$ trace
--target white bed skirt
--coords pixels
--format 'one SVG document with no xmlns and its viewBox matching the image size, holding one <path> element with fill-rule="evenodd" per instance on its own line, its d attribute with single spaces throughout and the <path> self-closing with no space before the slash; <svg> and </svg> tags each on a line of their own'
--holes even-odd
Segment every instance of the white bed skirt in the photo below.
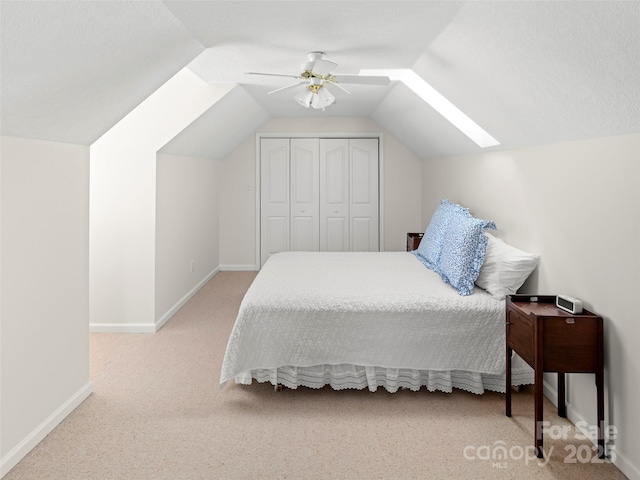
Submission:
<svg viewBox="0 0 640 480">
<path fill-rule="evenodd" d="M 486 390 L 505 393 L 505 375 L 494 375 L 463 371 L 449 371 L 398 369 L 379 367 L 369 367 L 346 364 L 339 365 L 322 365 L 307 367 L 286 366 L 275 369 L 259 369 L 237 375 L 235 379 L 236 383 L 249 385 L 254 379 L 260 383 L 269 382 L 273 385 L 281 385 L 295 390 L 300 386 L 319 389 L 329 384 L 335 390 L 367 388 L 374 393 L 381 386 L 391 393 L 395 393 L 398 389 L 409 389 L 417 392 L 423 386 L 430 391 L 438 390 L 449 394 L 455 388 L 481 395 Z M 532 369 L 519 358 L 514 358 L 514 365 L 512 369 L 512 385 L 516 386 L 534 383 L 534 374 Z"/>
</svg>

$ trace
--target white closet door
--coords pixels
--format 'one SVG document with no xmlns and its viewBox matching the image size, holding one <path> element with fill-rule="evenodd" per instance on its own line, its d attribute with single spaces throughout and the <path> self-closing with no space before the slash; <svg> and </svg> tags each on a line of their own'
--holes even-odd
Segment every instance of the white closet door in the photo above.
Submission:
<svg viewBox="0 0 640 480">
<path fill-rule="evenodd" d="M 320 139 L 320 251 L 350 251 L 349 218 L 349 139 Z"/>
<path fill-rule="evenodd" d="M 260 258 L 260 266 L 264 264 L 271 254 L 284 251 L 379 251 L 379 178 L 378 139 L 262 138 L 261 142 L 260 163 Z"/>
<path fill-rule="evenodd" d="M 261 227 L 261 267 L 272 253 L 290 250 L 290 184 L 289 139 L 283 138 L 267 138 L 261 140 Z"/>
<path fill-rule="evenodd" d="M 349 177 L 350 209 L 350 224 L 351 238 L 350 251 L 379 251 L 379 170 L 378 139 L 349 139 L 350 167 Z"/>
<path fill-rule="evenodd" d="M 319 251 L 319 140 L 315 138 L 296 138 L 291 140 L 290 149 L 290 161 L 291 207 L 290 211 L 291 221 L 291 251 Z"/>
</svg>

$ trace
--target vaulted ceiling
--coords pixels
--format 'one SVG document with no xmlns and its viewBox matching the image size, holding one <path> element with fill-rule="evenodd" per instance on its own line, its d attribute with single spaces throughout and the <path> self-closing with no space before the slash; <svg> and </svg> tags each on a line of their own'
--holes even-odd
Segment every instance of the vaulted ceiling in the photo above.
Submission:
<svg viewBox="0 0 640 480">
<path fill-rule="evenodd" d="M 303 108 L 293 100 L 293 89 L 269 95 L 269 91 L 288 85 L 292 79 L 246 75 L 249 70 L 297 75 L 308 51 L 323 51 L 338 64 L 336 74 L 358 73 L 362 69 L 411 69 L 500 142 L 494 150 L 640 132 L 640 1 L 565 2 L 437 1 L 30 1 L 3 0 L 1 4 L 1 134 L 89 145 L 185 66 L 207 82 L 239 84 L 225 99 L 214 106 L 166 147 L 169 152 L 216 157 L 232 147 L 212 140 L 211 130 L 223 131 L 233 117 L 233 135 L 218 136 L 234 143 L 249 135 L 266 119 L 276 117 L 370 117 L 423 159 L 476 152 L 482 150 L 402 83 L 393 81 L 387 86 L 348 85 L 351 95 L 335 89 L 336 103 L 324 111 Z"/>
</svg>

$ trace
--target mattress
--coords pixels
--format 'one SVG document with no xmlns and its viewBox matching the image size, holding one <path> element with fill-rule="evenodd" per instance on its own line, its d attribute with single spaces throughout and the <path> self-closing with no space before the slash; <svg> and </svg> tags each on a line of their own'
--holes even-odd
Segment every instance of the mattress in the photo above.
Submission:
<svg viewBox="0 0 640 480">
<path fill-rule="evenodd" d="M 470 376 L 480 379 L 480 387 L 471 385 L 470 391 L 482 390 L 482 377 L 493 378 L 494 389 L 505 391 L 504 387 L 505 351 L 504 321 L 506 304 L 477 287 L 471 296 L 461 296 L 409 252 L 283 252 L 270 256 L 243 298 L 225 353 L 220 378 L 221 387 L 234 378 L 237 383 L 250 383 L 252 378 L 295 387 L 300 384 L 314 387 L 328 384 L 346 372 L 345 388 L 375 387 L 381 385 L 393 392 L 399 384 L 393 379 L 415 377 L 408 385 L 427 385 L 430 376 L 447 391 L 451 386 L 451 376 Z M 522 372 L 516 371 L 513 378 L 520 383 L 532 383 L 533 375 L 524 364 Z"/>
</svg>

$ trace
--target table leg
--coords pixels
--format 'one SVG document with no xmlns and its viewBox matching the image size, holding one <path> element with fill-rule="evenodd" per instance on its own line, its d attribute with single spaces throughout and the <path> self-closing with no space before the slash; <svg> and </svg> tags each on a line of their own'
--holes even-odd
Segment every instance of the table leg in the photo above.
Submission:
<svg viewBox="0 0 640 480">
<path fill-rule="evenodd" d="M 506 371 L 505 390 L 506 408 L 505 412 L 507 417 L 511 417 L 511 361 L 512 349 L 507 346 L 506 353 Z"/>
<path fill-rule="evenodd" d="M 535 431 L 535 446 L 538 459 L 539 458 L 543 458 L 543 432 L 542 428 L 543 418 L 543 373 L 542 368 L 535 370 L 534 375 L 535 380 L 534 389 L 534 409 Z"/>
<path fill-rule="evenodd" d="M 596 375 L 597 399 L 597 413 L 598 445 L 598 458 L 603 459 L 605 458 L 605 444 L 604 433 L 605 429 L 604 420 L 604 405 L 603 372 L 599 371 Z"/>
<path fill-rule="evenodd" d="M 534 406 L 535 428 L 535 446 L 538 458 L 543 458 L 543 432 L 542 428 L 543 418 L 543 384 L 544 366 L 543 362 L 544 356 L 544 351 L 542 319 L 537 317 L 534 334 L 535 341 L 534 362 Z"/>
<path fill-rule="evenodd" d="M 604 437 L 605 433 L 604 416 L 604 357 L 603 322 L 602 318 L 599 318 L 598 325 L 598 364 L 596 374 L 597 400 L 598 441 L 598 455 L 600 459 L 605 459 L 605 441 Z"/>
<path fill-rule="evenodd" d="M 561 372 L 557 372 L 557 404 L 558 402 L 557 412 L 559 417 L 567 418 L 566 407 L 565 373 Z"/>
</svg>

